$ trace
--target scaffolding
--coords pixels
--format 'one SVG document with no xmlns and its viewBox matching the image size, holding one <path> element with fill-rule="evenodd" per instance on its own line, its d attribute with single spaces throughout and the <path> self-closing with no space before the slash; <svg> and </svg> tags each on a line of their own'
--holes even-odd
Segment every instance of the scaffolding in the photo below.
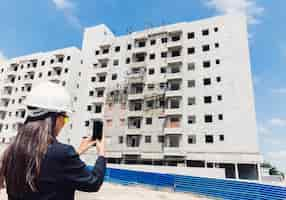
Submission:
<svg viewBox="0 0 286 200">
<path fill-rule="evenodd" d="M 141 53 L 145 55 L 145 60 L 140 58 L 140 62 L 132 63 L 134 60 L 133 58 L 128 70 L 126 79 L 127 81 L 127 98 L 128 100 L 128 95 L 140 94 L 136 92 L 135 93 L 131 92 L 131 88 L 134 89 L 134 84 L 142 84 L 143 89 L 140 95 L 133 98 L 138 98 L 142 99 L 143 107 L 142 105 L 143 116 L 155 116 L 162 120 L 162 123 L 160 128 L 162 133 L 160 136 L 162 144 L 162 151 L 164 151 L 165 143 L 165 130 L 168 119 L 165 112 L 167 100 L 166 93 L 168 89 L 167 74 L 167 70 L 169 66 L 168 60 L 170 48 L 175 48 L 177 49 L 180 44 L 168 46 L 168 41 L 170 34 L 174 35 L 174 40 L 172 37 L 172 41 L 176 42 L 180 40 L 177 36 L 177 31 L 168 32 L 164 27 L 159 31 L 148 30 L 147 36 L 148 37 L 144 36 L 144 41 L 146 42 L 156 38 L 164 38 L 164 42 L 162 42 L 162 49 L 165 54 L 162 58 L 161 66 L 166 68 L 166 73 L 162 74 L 159 81 L 156 80 L 146 83 L 147 79 L 147 73 L 146 72 L 149 64 L 146 60 L 146 55 L 149 51 L 148 50 L 148 44 L 140 44 L 142 49 L 138 49 L 137 53 Z M 128 40 L 132 39 L 132 41 L 127 44 L 134 44 L 135 39 L 131 34 L 128 36 Z M 139 157 L 135 156 L 134 158 L 128 158 L 137 162 L 138 162 Z M 174 57 L 181 53 L 176 52 L 171 56 Z M 128 159 L 123 156 L 123 162 Z M 127 101 L 127 105 L 131 102 Z M 137 90 L 140 91 L 140 89 Z"/>
</svg>

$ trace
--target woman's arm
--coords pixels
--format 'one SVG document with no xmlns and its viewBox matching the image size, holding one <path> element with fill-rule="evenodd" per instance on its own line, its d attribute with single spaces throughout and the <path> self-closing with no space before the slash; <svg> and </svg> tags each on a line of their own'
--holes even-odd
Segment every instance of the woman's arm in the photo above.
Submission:
<svg viewBox="0 0 286 200">
<path fill-rule="evenodd" d="M 92 171 L 88 170 L 86 164 L 79 158 L 79 154 L 76 152 L 72 146 L 68 146 L 65 151 L 65 155 L 63 160 L 61 172 L 61 176 L 60 174 L 61 180 L 65 186 L 65 187 L 74 188 L 72 189 L 88 192 L 97 192 L 102 184 L 103 183 L 106 167 L 106 161 L 104 156 L 98 156 L 97 160 Z"/>
</svg>

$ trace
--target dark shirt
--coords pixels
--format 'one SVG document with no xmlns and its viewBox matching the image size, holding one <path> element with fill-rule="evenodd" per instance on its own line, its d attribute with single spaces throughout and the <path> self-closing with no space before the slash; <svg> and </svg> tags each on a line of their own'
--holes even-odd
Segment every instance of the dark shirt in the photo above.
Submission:
<svg viewBox="0 0 286 200">
<path fill-rule="evenodd" d="M 79 156 L 71 145 L 68 145 L 57 142 L 52 143 L 54 144 L 49 145 L 48 150 L 42 162 L 40 175 L 38 183 L 38 192 L 27 192 L 23 194 L 9 194 L 9 187 L 7 190 L 9 200 L 74 200 L 74 196 L 75 190 L 83 191 L 88 192 L 97 192 L 102 184 L 103 183 L 106 166 L 106 162 L 104 157 L 100 156 L 97 160 L 92 170 L 88 170 L 86 164 L 80 160 Z"/>
</svg>

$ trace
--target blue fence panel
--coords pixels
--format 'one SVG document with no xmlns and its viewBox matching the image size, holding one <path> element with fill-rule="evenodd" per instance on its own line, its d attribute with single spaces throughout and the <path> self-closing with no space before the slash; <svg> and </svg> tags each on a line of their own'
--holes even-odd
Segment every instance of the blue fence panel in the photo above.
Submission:
<svg viewBox="0 0 286 200">
<path fill-rule="evenodd" d="M 230 180 L 209 178 L 188 176 L 169 174 L 156 173 L 139 171 L 119 169 L 111 168 L 107 168 L 106 173 L 105 180 L 112 182 L 126 185 L 127 184 L 143 184 L 152 186 L 157 187 L 167 187 L 176 191 L 186 192 L 190 192 L 212 197 L 229 200 L 286 200 L 286 187 L 282 187 L 243 181 Z M 90 171 L 93 168 L 89 166 Z"/>
<path fill-rule="evenodd" d="M 215 194 L 220 191 L 223 197 L 227 197 L 231 199 L 286 199 L 286 188 L 282 187 L 266 185 L 262 184 L 246 182 L 228 180 L 216 179 L 205 178 L 186 176 L 176 176 L 175 184 L 176 190 L 185 191 L 196 192 L 198 189 L 198 193 L 202 193 L 202 187 L 206 192 Z M 228 197 L 230 194 L 232 198 Z"/>
<path fill-rule="evenodd" d="M 137 173 L 137 179 L 138 183 L 142 184 L 155 185 L 156 185 L 156 181 L 157 183 L 156 179 L 157 177 L 155 173 L 154 173 L 141 172 Z"/>
<path fill-rule="evenodd" d="M 173 175 L 165 174 L 158 174 L 157 177 L 157 181 L 156 185 L 159 187 L 172 187 L 174 186 L 175 178 Z"/>
<path fill-rule="evenodd" d="M 143 184 L 152 185 L 158 187 L 170 187 L 172 188 L 174 184 L 174 177 L 173 175 L 163 174 L 147 172 L 137 172 L 137 180 L 139 184 Z"/>
</svg>

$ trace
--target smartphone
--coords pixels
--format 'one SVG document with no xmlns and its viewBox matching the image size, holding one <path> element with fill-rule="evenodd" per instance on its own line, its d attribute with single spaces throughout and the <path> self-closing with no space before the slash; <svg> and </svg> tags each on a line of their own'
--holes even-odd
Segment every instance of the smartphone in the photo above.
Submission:
<svg viewBox="0 0 286 200">
<path fill-rule="evenodd" d="M 94 120 L 93 123 L 93 127 L 92 140 L 100 140 L 102 139 L 103 129 L 103 122 L 100 120 Z"/>
</svg>

